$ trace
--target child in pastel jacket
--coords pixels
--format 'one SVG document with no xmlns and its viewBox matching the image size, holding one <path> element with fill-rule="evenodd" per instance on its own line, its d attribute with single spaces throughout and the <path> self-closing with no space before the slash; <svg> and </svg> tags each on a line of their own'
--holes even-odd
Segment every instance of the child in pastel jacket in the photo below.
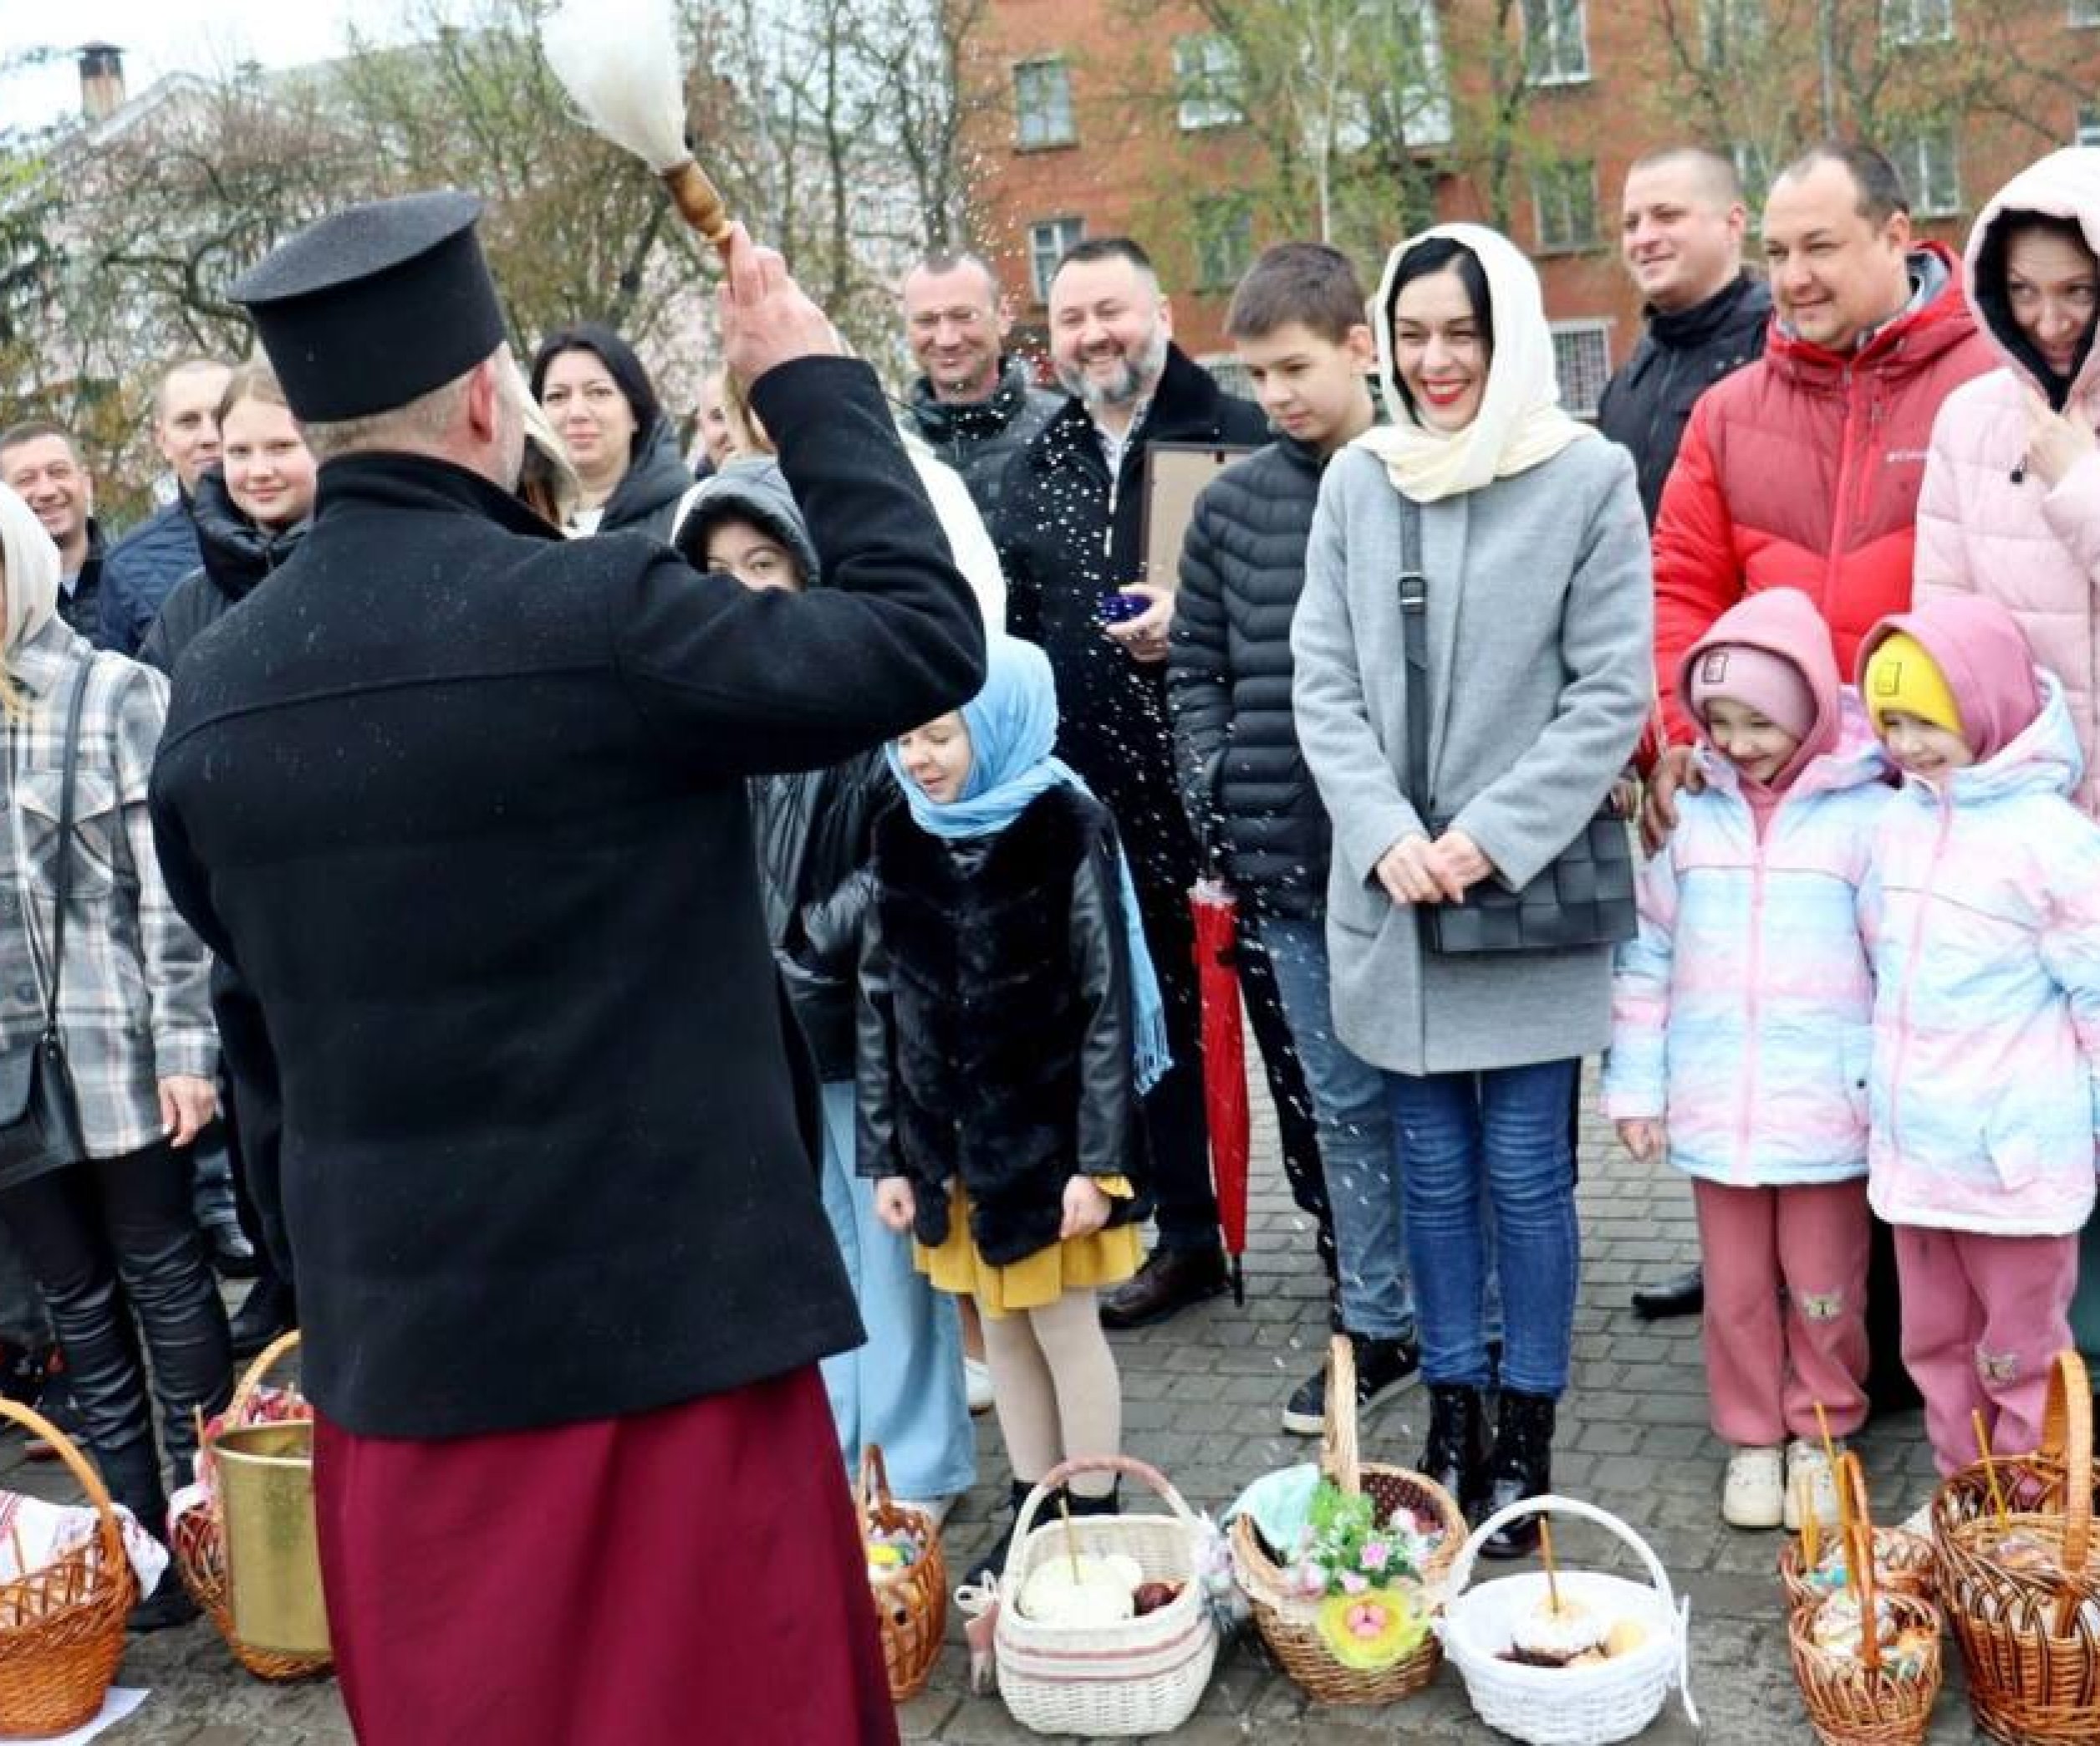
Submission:
<svg viewBox="0 0 2100 1746">
<path fill-rule="evenodd" d="M 1048 660 L 1036 646 L 991 635 L 985 688 L 961 709 L 903 736 L 887 753 L 907 804 L 876 826 L 873 863 L 874 900 L 863 931 L 859 1056 L 859 1169 L 877 1178 L 876 1211 L 892 1229 L 913 1233 L 915 1260 L 938 1289 L 973 1297 L 982 1316 L 996 1408 L 1014 1474 L 1013 1508 L 1060 1462 L 1119 1453 L 1121 1410 L 1119 1373 L 1100 1322 L 1095 1289 L 1130 1276 L 1138 1264 L 1139 1100 L 1167 1062 L 1165 1013 L 1109 813 L 1052 753 L 1059 715 Z M 1073 1514 L 1114 1513 L 1114 1475 L 1099 1471 L 1073 1478 L 1067 1501 Z M 1007 1534 L 970 1580 L 1002 1569 L 1013 1524 Z"/>
<path fill-rule="evenodd" d="M 2096 1070 L 2100 1070 L 2100 830 L 2071 804 L 2082 761 L 2061 684 L 2036 666 L 2016 622 L 1995 600 L 1956 596 L 1883 620 L 1862 646 L 1861 690 L 1877 731 L 1904 775 L 1904 789 L 1884 814 L 1861 901 L 1878 976 L 1871 1095 L 1870 1199 L 1894 1228 L 1903 1301 L 1903 1358 L 1924 1397 L 1927 1435 L 1943 1475 L 1975 1457 L 1971 1413 L 1980 1409 L 1996 1451 L 2026 1451 L 2037 1444 L 2050 1361 L 2071 1340 L 2066 1315 L 2076 1281 L 2077 1235 L 2094 1202 Z"/>
<path fill-rule="evenodd" d="M 1603 1080 L 1605 1109 L 1634 1156 L 1669 1160 L 1692 1177 L 1706 1279 L 1705 1340 L 1712 1426 L 1732 1449 L 1722 1493 L 1722 1518 L 1741 1528 L 1797 1527 L 1806 1505 L 1834 1522 L 1837 1499 L 1815 1413 L 1819 1402 L 1836 1437 L 1853 1432 L 1866 1417 L 1867 1075 L 1873 988 L 1856 906 L 1877 822 L 1892 797 L 1887 763 L 1839 677 L 1827 628 L 1804 592 L 1776 588 L 1750 597 L 1725 615 L 1686 655 L 1678 681 L 1688 715 L 1700 724 L 1703 789 L 1680 799 L 1680 824 L 1640 876 L 1639 935 L 1619 949 L 1614 967 L 1613 1041 Z"/>
</svg>

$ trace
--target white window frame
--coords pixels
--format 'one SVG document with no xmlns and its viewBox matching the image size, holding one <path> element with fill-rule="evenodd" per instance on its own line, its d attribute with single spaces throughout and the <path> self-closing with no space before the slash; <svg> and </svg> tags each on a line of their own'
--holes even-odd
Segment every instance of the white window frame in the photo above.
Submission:
<svg viewBox="0 0 2100 1746">
<path fill-rule="evenodd" d="M 1563 408 L 1575 417 L 1593 421 L 1611 372 L 1610 320 L 1600 318 L 1584 318 L 1551 322 L 1555 372 Z M 1565 351 L 1571 354 L 1580 342 L 1594 340 L 1597 354 L 1593 360 L 1583 360 L 1584 374 L 1573 385 L 1578 387 L 1590 386 L 1593 391 L 1587 397 L 1570 392 L 1570 371 L 1563 368 L 1563 340 L 1570 342 Z"/>
<path fill-rule="evenodd" d="M 1588 83 L 1593 74 L 1587 40 L 1586 0 L 1522 0 L 1521 11 L 1525 41 L 1527 82 L 1537 87 Z"/>
<path fill-rule="evenodd" d="M 1577 254 L 1593 251 L 1601 246 L 1600 210 L 1598 207 L 1597 171 L 1594 160 L 1573 160 L 1541 166 L 1532 176 L 1537 253 L 1542 255 Z M 1548 229 L 1549 191 L 1565 203 L 1566 191 L 1578 176 L 1587 181 L 1589 224 L 1585 231 L 1576 222 L 1579 215 L 1571 211 L 1557 215 L 1567 218 L 1564 235 Z"/>
<path fill-rule="evenodd" d="M 1016 148 L 1025 151 L 1049 149 L 1076 144 L 1069 64 L 1061 57 L 1047 55 L 1014 63 L 1012 67 Z M 1040 92 L 1029 89 L 1031 74 L 1049 81 Z"/>
<path fill-rule="evenodd" d="M 1883 35 L 1891 43 L 1907 46 L 1952 40 L 1955 33 L 1954 0 L 1882 0 L 1880 11 Z"/>
<path fill-rule="evenodd" d="M 1177 125 L 1183 132 L 1193 132 L 1243 125 L 1247 118 L 1240 96 L 1244 88 L 1243 69 L 1236 47 L 1231 39 L 1216 32 L 1176 35 L 1172 43 L 1173 74 L 1177 98 Z"/>
<path fill-rule="evenodd" d="M 2088 28 L 2100 25 L 2100 0 L 2067 0 L 2067 26 L 2070 28 Z"/>
<path fill-rule="evenodd" d="M 1910 197 L 1912 213 L 1919 217 L 1946 217 L 1961 212 L 1960 147 L 1955 129 L 1948 125 L 1896 137 L 1888 153 Z M 1935 171 L 1944 173 L 1944 180 L 1935 180 Z M 1934 161 L 1944 152 L 1944 161 Z"/>
<path fill-rule="evenodd" d="M 2100 101 L 2080 103 L 2074 112 L 2074 129 L 2072 144 L 2081 146 L 2100 146 Z"/>
<path fill-rule="evenodd" d="M 1085 235 L 1083 218 L 1077 214 L 1064 214 L 1030 222 L 1027 232 L 1031 282 L 1037 303 L 1047 304 L 1050 279 L 1063 255 Z"/>
</svg>

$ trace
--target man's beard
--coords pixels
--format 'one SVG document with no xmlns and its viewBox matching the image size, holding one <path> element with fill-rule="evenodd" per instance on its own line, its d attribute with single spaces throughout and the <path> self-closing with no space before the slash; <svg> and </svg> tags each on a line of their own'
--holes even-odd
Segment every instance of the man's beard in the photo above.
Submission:
<svg viewBox="0 0 2100 1746">
<path fill-rule="evenodd" d="M 1104 381 L 1088 375 L 1084 360 L 1076 366 L 1057 361 L 1053 368 L 1060 385 L 1067 393 L 1092 409 L 1128 406 L 1152 391 L 1165 368 L 1170 337 L 1155 324 L 1136 363 L 1126 354 L 1119 359 L 1118 372 Z"/>
</svg>

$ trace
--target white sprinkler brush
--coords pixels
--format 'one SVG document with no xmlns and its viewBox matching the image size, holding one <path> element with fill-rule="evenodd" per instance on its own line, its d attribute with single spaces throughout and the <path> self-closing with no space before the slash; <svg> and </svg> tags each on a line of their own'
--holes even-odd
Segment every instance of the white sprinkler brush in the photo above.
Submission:
<svg viewBox="0 0 2100 1746">
<path fill-rule="evenodd" d="M 669 0 L 563 0 L 541 25 L 541 45 L 547 62 L 589 125 L 615 145 L 644 160 L 666 185 L 685 222 L 719 249 L 726 249 L 730 224 L 721 197 L 686 145 L 682 68 Z"/>
</svg>

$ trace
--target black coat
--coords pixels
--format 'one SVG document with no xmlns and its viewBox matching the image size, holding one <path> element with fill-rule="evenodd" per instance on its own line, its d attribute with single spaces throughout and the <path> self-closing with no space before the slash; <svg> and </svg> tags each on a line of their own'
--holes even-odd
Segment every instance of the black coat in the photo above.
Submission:
<svg viewBox="0 0 2100 1746">
<path fill-rule="evenodd" d="M 259 527 L 235 506 L 226 491 L 222 469 L 216 463 L 200 476 L 192 509 L 201 564 L 171 590 L 138 648 L 136 658 L 171 676 L 176 661 L 196 637 L 242 600 L 297 549 L 310 523 L 304 521 L 274 533 Z"/>
<path fill-rule="evenodd" d="M 270 585 L 201 636 L 181 661 L 151 793 L 161 854 L 176 902 L 239 978 L 218 1010 L 257 1207 L 300 1292 L 305 1386 L 322 1411 L 358 1435 L 431 1438 L 554 1425 L 677 1404 L 794 1370 L 860 1338 L 853 1298 L 818 1192 L 816 1083 L 782 996 L 761 910 L 745 778 L 829 763 L 956 707 L 983 682 L 981 620 L 865 365 L 825 358 L 777 367 L 754 387 L 833 584 L 808 595 L 750 592 L 631 535 L 568 542 L 486 478 L 440 461 L 397 454 L 355 454 L 324 465 L 313 531 Z"/>
<path fill-rule="evenodd" d="M 1235 889 L 1261 911 L 1302 919 L 1322 916 L 1332 836 L 1327 814 L 1302 758 L 1292 715 L 1290 628 L 1304 579 L 1306 549 L 1325 460 L 1317 450 L 1287 436 L 1223 471 L 1199 496 L 1184 545 L 1169 670 L 1169 695 L 1185 803 L 1208 854 L 1220 860 Z"/>
<path fill-rule="evenodd" d="M 849 1080 L 855 1075 L 857 983 L 862 924 L 873 893 L 869 862 L 876 824 L 900 799 L 882 753 L 878 748 L 823 769 L 754 777 L 751 795 L 767 933 L 794 1011 L 823 1082 Z"/>
<path fill-rule="evenodd" d="M 1007 579 L 1009 629 L 1045 648 L 1053 666 L 1059 702 L 1058 752 L 1110 809 L 1149 910 L 1179 906 L 1198 868 L 1195 845 L 1177 785 L 1165 697 L 1165 666 L 1136 662 L 1102 634 L 1101 605 L 1105 596 L 1142 575 L 1144 445 L 1153 441 L 1257 443 L 1266 440 L 1266 417 L 1255 405 L 1227 395 L 1178 349 L 1170 347 L 1167 365 L 1151 403 L 1112 481 L 1090 416 L 1080 401 L 1072 399 L 1026 448 L 1008 478 L 994 534 Z M 1185 967 L 1163 964 L 1162 977 L 1180 976 Z"/>
<path fill-rule="evenodd" d="M 857 1166 L 863 1175 L 905 1175 L 915 1188 L 918 1240 L 935 1247 L 949 1235 L 948 1181 L 959 1176 L 971 1198 L 971 1233 L 986 1260 L 1009 1265 L 1058 1241 L 1065 1184 L 1073 1174 L 1138 1176 L 1139 1141 L 1132 1068 L 1131 998 L 1114 824 L 1098 802 L 1063 785 L 1040 794 L 1006 830 L 988 837 L 949 842 L 920 830 L 900 805 L 876 828 L 875 900 L 864 937 Z M 1119 1197 L 1110 1223 L 1125 1223 L 1143 1212 L 1141 1202 Z"/>
<path fill-rule="evenodd" d="M 1719 293 L 1689 309 L 1671 313 L 1649 311 L 1646 331 L 1631 358 L 1608 381 L 1598 404 L 1598 423 L 1603 434 L 1629 449 L 1636 462 L 1639 493 L 1651 528 L 1694 404 L 1706 387 L 1763 354 L 1772 305 L 1768 285 L 1745 273 Z"/>
<path fill-rule="evenodd" d="M 938 401 L 927 378 L 919 377 L 911 388 L 906 410 L 915 429 L 943 461 L 957 470 L 988 527 L 994 520 L 1011 462 L 1063 406 L 1063 396 L 1032 385 L 1020 360 L 1002 357 L 998 380 L 991 396 L 977 402 L 949 403 Z"/>
</svg>

